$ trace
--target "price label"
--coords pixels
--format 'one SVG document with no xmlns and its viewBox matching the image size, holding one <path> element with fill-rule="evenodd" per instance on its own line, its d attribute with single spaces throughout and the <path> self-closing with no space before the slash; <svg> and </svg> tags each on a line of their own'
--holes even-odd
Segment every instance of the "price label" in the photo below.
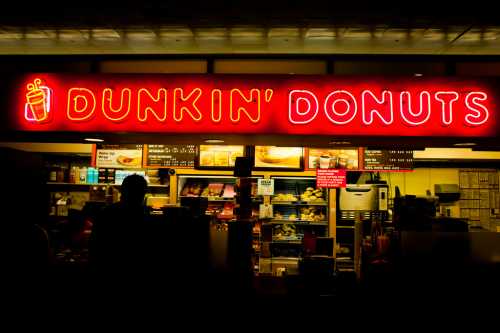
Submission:
<svg viewBox="0 0 500 333">
<path fill-rule="evenodd" d="M 316 188 L 337 188 L 346 187 L 346 169 L 317 169 L 316 182 Z"/>
<path fill-rule="evenodd" d="M 260 195 L 274 195 L 274 179 L 258 179 L 258 183 L 257 194 Z"/>
</svg>

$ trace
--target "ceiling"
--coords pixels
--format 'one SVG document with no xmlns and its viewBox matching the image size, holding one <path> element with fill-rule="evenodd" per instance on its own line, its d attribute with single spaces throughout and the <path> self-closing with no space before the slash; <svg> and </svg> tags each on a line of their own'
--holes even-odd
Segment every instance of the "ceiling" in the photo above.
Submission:
<svg viewBox="0 0 500 333">
<path fill-rule="evenodd" d="M 40 2 L 40 5 L 27 6 L 23 3 L 11 3 L 0 12 L 0 54 L 285 54 L 400 54 L 445 55 L 500 55 L 500 21 L 494 11 L 488 10 L 479 2 L 474 6 L 462 6 L 445 2 L 438 3 L 423 0 L 405 7 L 401 4 L 352 2 L 340 4 L 336 1 L 258 1 L 246 2 L 213 0 L 199 3 L 195 1 L 141 1 L 99 2 L 91 0 L 81 3 Z"/>
<path fill-rule="evenodd" d="M 367 4 L 362 1 L 340 3 L 332 0 L 314 1 L 255 0 L 248 2 L 214 0 L 201 2 L 193 1 L 148 0 L 140 1 L 107 1 L 63 2 L 58 0 L 29 5 L 21 1 L 4 4 L 0 13 L 0 55 L 150 55 L 195 55 L 199 54 L 236 55 L 304 55 L 354 54 L 367 55 L 489 55 L 494 57 L 500 55 L 500 17 L 496 11 L 489 9 L 489 3 L 479 1 L 465 6 L 459 2 L 421 0 L 414 2 L 371 2 Z M 268 144 L 291 146 L 328 146 L 331 141 L 349 142 L 345 146 L 394 147 L 394 138 L 380 138 L 358 137 L 345 138 L 285 136 L 277 137 L 232 135 L 223 137 L 225 143 Z M 206 138 L 203 134 L 180 136 L 117 133 L 100 136 L 111 142 L 176 143 L 202 143 Z M 23 134 L 3 132 L 0 136 L 0 141 L 63 142 L 83 142 L 80 133 Z M 414 148 L 433 147 L 449 147 L 464 140 L 449 138 L 437 139 L 427 138 L 397 138 L 397 146 Z M 500 144 L 496 138 L 477 140 L 477 148 L 500 150 Z"/>
<path fill-rule="evenodd" d="M 199 28 L 186 25 L 164 26 L 157 27 L 137 27 L 117 28 L 103 27 L 86 29 L 0 26 L 0 55 L 31 54 L 63 55 L 68 54 L 403 54 L 426 55 L 500 55 L 500 26 L 496 27 L 455 26 L 447 29 L 436 27 L 404 29 L 381 25 L 373 26 L 344 26 L 324 25 L 312 27 L 289 26 L 285 27 L 239 26 L 209 28 Z"/>
</svg>

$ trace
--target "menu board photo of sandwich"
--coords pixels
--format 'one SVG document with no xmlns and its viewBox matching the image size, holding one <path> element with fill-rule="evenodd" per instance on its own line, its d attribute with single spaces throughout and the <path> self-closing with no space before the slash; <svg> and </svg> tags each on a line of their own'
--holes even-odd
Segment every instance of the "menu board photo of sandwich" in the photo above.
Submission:
<svg viewBox="0 0 500 333">
<path fill-rule="evenodd" d="M 141 145 L 97 145 L 96 150 L 96 157 L 95 159 L 97 168 L 119 168 L 123 169 L 128 168 L 142 168 L 143 146 Z"/>
<path fill-rule="evenodd" d="M 274 169 L 274 168 L 281 169 L 288 169 L 297 170 L 302 169 L 303 159 L 303 147 L 288 147 L 266 146 L 255 146 L 255 161 L 254 165 L 256 168 L 267 169 L 265 168 Z"/>
<path fill-rule="evenodd" d="M 225 145 L 200 145 L 199 151 L 198 168 L 212 168 L 216 169 L 225 168 L 230 168 L 234 167 L 235 163 L 237 157 L 243 157 L 245 154 L 245 146 Z"/>
<path fill-rule="evenodd" d="M 318 169 L 340 169 L 355 170 L 359 169 L 358 156 L 358 149 L 330 149 L 312 148 L 308 148 L 305 153 L 307 162 L 306 168 L 310 170 Z"/>
</svg>

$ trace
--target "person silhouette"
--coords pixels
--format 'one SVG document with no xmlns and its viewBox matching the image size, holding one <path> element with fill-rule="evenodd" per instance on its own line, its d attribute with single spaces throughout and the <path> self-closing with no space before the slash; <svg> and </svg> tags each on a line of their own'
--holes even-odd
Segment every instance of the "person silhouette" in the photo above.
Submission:
<svg viewBox="0 0 500 333">
<path fill-rule="evenodd" d="M 0 219 L 2 223 L 2 234 L 0 242 L 0 265 L 2 272 L 2 295 L 12 294 L 18 297 L 25 295 L 33 298 L 41 292 L 50 289 L 48 285 L 53 267 L 53 259 L 50 238 L 46 228 L 48 221 L 48 212 L 46 203 L 47 191 L 45 180 L 43 159 L 40 155 L 8 148 L 0 148 L 0 173 L 7 176 L 3 177 L 2 182 L 3 190 L 0 194 Z M 31 199 L 27 201 L 23 199 L 28 192 Z"/>
<path fill-rule="evenodd" d="M 89 264 L 101 282 L 111 282 L 124 281 L 123 278 L 127 276 L 131 278 L 139 272 L 146 262 L 145 258 L 147 254 L 148 240 L 151 234 L 150 227 L 147 222 L 144 200 L 147 189 L 147 182 L 142 176 L 133 174 L 125 178 L 121 186 L 121 194 L 120 201 L 105 207 L 95 220 L 89 242 Z M 120 275 L 119 280 L 115 279 Z"/>
</svg>

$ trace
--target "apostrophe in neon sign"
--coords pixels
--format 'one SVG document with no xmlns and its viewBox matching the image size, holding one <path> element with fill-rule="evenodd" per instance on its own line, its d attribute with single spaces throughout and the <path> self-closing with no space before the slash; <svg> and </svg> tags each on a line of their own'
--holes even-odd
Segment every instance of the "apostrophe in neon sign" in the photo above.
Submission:
<svg viewBox="0 0 500 333">
<path fill-rule="evenodd" d="M 27 84 L 26 102 L 24 109 L 24 116 L 27 121 L 31 122 L 40 123 L 47 122 L 50 120 L 51 104 L 51 90 L 46 86 L 41 85 L 41 79 L 37 78 L 31 83 Z"/>
</svg>

